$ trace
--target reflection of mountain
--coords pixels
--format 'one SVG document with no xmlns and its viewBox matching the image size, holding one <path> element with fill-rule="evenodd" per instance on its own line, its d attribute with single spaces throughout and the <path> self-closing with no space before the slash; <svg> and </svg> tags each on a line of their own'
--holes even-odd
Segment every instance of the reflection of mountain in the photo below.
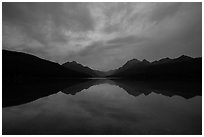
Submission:
<svg viewBox="0 0 204 137">
<path fill-rule="evenodd" d="M 116 86 L 118 86 L 123 89 L 129 94 L 134 96 L 138 96 L 142 94 L 147 95 L 148 95 L 153 92 L 159 94 L 170 97 L 176 95 L 181 96 L 187 99 L 202 94 L 202 87 L 201 83 L 197 83 L 175 82 L 149 82 L 139 81 L 121 80 L 117 79 L 113 80 L 103 79 L 77 79 L 79 80 L 75 80 L 53 83 L 48 82 L 35 84 L 12 84 L 14 85 L 8 84 L 4 84 L 3 88 L 3 92 L 2 96 L 3 100 L 3 107 L 22 104 L 25 103 L 36 100 L 36 99 L 44 97 L 58 92 L 61 91 L 66 94 L 70 94 L 74 95 L 79 92 L 80 92 L 84 89 L 87 89 L 95 85 L 104 84 L 108 84 Z"/>
<path fill-rule="evenodd" d="M 86 80 L 79 80 L 80 79 L 76 80 L 67 81 L 61 82 L 63 81 L 57 82 L 48 82 L 32 83 L 20 84 L 22 83 L 4 83 L 3 87 L 2 88 L 3 93 L 2 94 L 2 106 L 5 107 L 10 106 L 23 104 L 49 95 L 54 94 L 67 87 L 72 86 Z"/>
<path fill-rule="evenodd" d="M 22 81 L 22 83 L 29 81 L 27 80 L 32 80 L 36 79 L 40 80 L 44 79 L 48 80 L 56 78 L 73 78 L 90 77 L 90 75 L 85 73 L 76 71 L 72 69 L 67 69 L 60 65 L 56 63 L 42 59 L 39 58 L 35 56 L 23 53 L 10 51 L 4 50 L 2 50 L 2 67 L 3 81 L 9 82 L 13 81 L 12 82 L 16 81 L 18 82 Z"/>
<path fill-rule="evenodd" d="M 197 83 L 181 82 L 162 82 L 149 82 L 141 81 L 121 80 L 115 80 L 102 79 L 98 80 L 91 80 L 82 82 L 78 84 L 74 85 L 62 90 L 62 92 L 67 93 L 65 94 L 70 94 L 74 95 L 78 92 L 82 91 L 83 89 L 87 89 L 91 87 L 92 86 L 102 84 L 108 84 L 116 86 L 118 86 L 128 92 L 128 94 L 135 96 L 138 96 L 142 94 L 146 95 L 146 96 L 153 92 L 158 94 L 162 94 L 162 95 L 171 97 L 175 95 L 181 96 L 187 99 L 195 96 L 202 95 L 202 87 L 201 83 L 195 82 Z"/>
<path fill-rule="evenodd" d="M 201 80 L 202 78 L 202 58 L 193 58 L 186 56 L 183 55 L 178 58 L 174 59 L 165 58 L 158 61 L 155 61 L 151 63 L 145 60 L 141 61 L 134 59 L 129 61 L 121 67 L 120 68 L 115 70 L 115 72 L 109 77 L 116 77 L 140 79 L 145 79 L 149 80 L 154 79 L 172 79 L 191 80 Z"/>
<path fill-rule="evenodd" d="M 140 95 L 141 94 L 148 95 L 153 92 L 158 94 L 162 94 L 162 95 L 171 97 L 175 95 L 181 96 L 187 99 L 195 96 L 202 95 L 202 83 L 196 82 L 189 82 L 171 81 L 165 82 L 159 81 L 151 82 L 145 81 L 141 81 L 123 80 L 117 80 L 115 79 L 114 81 L 116 85 L 117 85 L 125 90 L 130 94 L 134 96 Z"/>
<path fill-rule="evenodd" d="M 94 83 L 98 80 L 86 80 L 88 81 L 80 82 L 78 83 L 69 87 L 67 87 L 61 91 L 66 94 L 70 94 L 74 95 L 79 92 L 80 92 L 85 89 L 87 89 L 94 85 L 96 84 Z"/>
<path fill-rule="evenodd" d="M 75 85 L 73 85 L 69 87 L 62 90 L 62 92 L 66 94 L 70 94 L 74 95 L 78 92 L 80 92 L 85 89 L 87 89 L 93 86 L 101 84 L 105 84 L 105 83 L 107 84 L 114 85 L 114 82 L 112 80 L 104 79 L 90 79 L 88 80 L 87 80 L 83 82 L 81 82 Z"/>
</svg>

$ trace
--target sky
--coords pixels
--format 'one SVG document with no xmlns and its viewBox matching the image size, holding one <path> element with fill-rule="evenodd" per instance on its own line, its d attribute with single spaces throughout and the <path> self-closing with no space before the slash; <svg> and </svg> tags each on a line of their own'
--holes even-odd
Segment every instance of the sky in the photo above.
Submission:
<svg viewBox="0 0 204 137">
<path fill-rule="evenodd" d="M 141 60 L 146 59 L 150 61 L 158 60 L 166 57 L 175 58 L 183 55 L 187 55 L 193 57 L 202 57 L 202 2 L 192 3 L 167 2 L 159 3 L 140 2 L 128 3 L 125 2 L 121 3 L 117 2 L 113 3 L 73 3 L 69 2 L 65 3 L 21 3 L 3 2 L 2 7 L 2 48 L 8 50 L 24 52 L 48 60 L 61 64 L 69 61 L 76 61 L 93 69 L 105 71 L 118 68 L 129 60 L 135 58 Z"/>
</svg>

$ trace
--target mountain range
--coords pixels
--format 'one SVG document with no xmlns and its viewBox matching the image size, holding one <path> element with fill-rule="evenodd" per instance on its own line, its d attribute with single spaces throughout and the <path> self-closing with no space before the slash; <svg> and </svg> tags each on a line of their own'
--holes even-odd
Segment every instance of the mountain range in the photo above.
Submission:
<svg viewBox="0 0 204 137">
<path fill-rule="evenodd" d="M 35 56 L 24 53 L 6 50 L 2 50 L 2 67 L 3 81 L 9 81 L 17 79 L 18 83 L 20 80 L 25 81 L 32 79 L 42 80 L 45 79 L 60 79 L 64 78 L 67 79 L 90 78 L 103 77 L 114 78 L 137 79 L 149 80 L 154 79 L 171 79 L 194 80 L 202 80 L 202 57 L 197 58 L 193 58 L 188 56 L 183 55 L 179 57 L 174 59 L 166 58 L 156 61 L 150 62 L 145 59 L 141 61 L 136 59 L 128 60 L 124 65 L 117 69 L 105 72 L 94 70 L 86 66 L 84 66 L 74 61 L 72 62 L 67 62 L 61 65 L 57 63 L 42 59 Z"/>
<path fill-rule="evenodd" d="M 116 77 L 132 79 L 132 78 L 137 79 L 143 79 L 147 80 L 154 79 L 173 79 L 192 80 L 201 80 L 202 78 L 202 59 L 201 57 L 197 58 L 193 58 L 188 56 L 183 55 L 175 59 L 165 58 L 157 61 L 149 62 L 146 60 L 140 61 L 136 59 L 131 60 L 129 61 L 121 67 L 115 70 L 113 74 L 109 77 Z"/>
</svg>

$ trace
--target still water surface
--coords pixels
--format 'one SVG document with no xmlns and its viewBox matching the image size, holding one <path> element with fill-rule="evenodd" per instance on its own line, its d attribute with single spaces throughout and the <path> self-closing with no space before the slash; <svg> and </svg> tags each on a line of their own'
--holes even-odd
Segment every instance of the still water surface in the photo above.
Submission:
<svg viewBox="0 0 204 137">
<path fill-rule="evenodd" d="M 110 82 L 99 82 L 85 88 L 85 87 L 75 93 L 70 94 L 69 90 L 76 90 L 77 86 L 63 90 L 42 98 L 37 99 L 37 100 L 20 105 L 7 107 L 3 108 L 2 116 L 3 118 L 3 134 L 201 134 L 202 126 L 202 96 L 185 97 L 178 95 L 171 95 L 169 91 L 167 95 L 162 94 L 162 91 L 149 88 L 144 91 L 144 88 L 138 88 L 138 91 L 131 87 L 121 88 L 121 84 L 114 84 Z M 131 89 L 135 91 L 134 94 L 129 94 L 132 93 Z"/>
</svg>

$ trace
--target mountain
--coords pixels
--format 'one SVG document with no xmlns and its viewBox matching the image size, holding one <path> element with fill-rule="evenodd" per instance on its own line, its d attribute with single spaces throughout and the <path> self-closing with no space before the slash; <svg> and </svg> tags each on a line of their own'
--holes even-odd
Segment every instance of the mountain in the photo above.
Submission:
<svg viewBox="0 0 204 137">
<path fill-rule="evenodd" d="M 161 60 L 152 62 L 154 64 L 169 63 L 167 62 L 169 62 L 173 60 L 171 59 L 167 57 L 168 58 L 159 59 Z"/>
<path fill-rule="evenodd" d="M 183 55 L 179 57 L 174 59 L 166 58 L 159 60 L 160 61 L 149 62 L 145 60 L 141 61 L 134 59 L 129 61 L 121 67 L 115 70 L 115 72 L 111 75 L 108 76 L 111 77 L 129 78 L 136 79 L 143 79 L 147 80 L 156 79 L 164 79 L 191 80 L 201 80 L 202 78 L 202 58 L 192 58 L 188 56 Z"/>
<path fill-rule="evenodd" d="M 78 78 L 91 77 L 91 75 L 81 72 L 76 71 L 72 69 L 65 68 L 59 64 L 39 58 L 35 56 L 24 53 L 11 51 L 3 50 L 2 51 L 2 67 L 3 81 L 7 82 L 10 81 L 16 81 L 20 82 L 21 81 L 25 82 L 28 80 L 35 80 L 33 79 L 44 80 L 44 79 L 48 80 L 56 78 L 67 78 L 65 79 Z"/>
<path fill-rule="evenodd" d="M 93 77 L 100 77 L 104 76 L 104 73 L 102 71 L 94 70 L 86 66 L 84 66 L 80 64 L 75 61 L 71 61 L 73 62 L 67 62 L 61 65 L 68 69 L 74 70 L 78 72 L 87 74 Z"/>
</svg>

